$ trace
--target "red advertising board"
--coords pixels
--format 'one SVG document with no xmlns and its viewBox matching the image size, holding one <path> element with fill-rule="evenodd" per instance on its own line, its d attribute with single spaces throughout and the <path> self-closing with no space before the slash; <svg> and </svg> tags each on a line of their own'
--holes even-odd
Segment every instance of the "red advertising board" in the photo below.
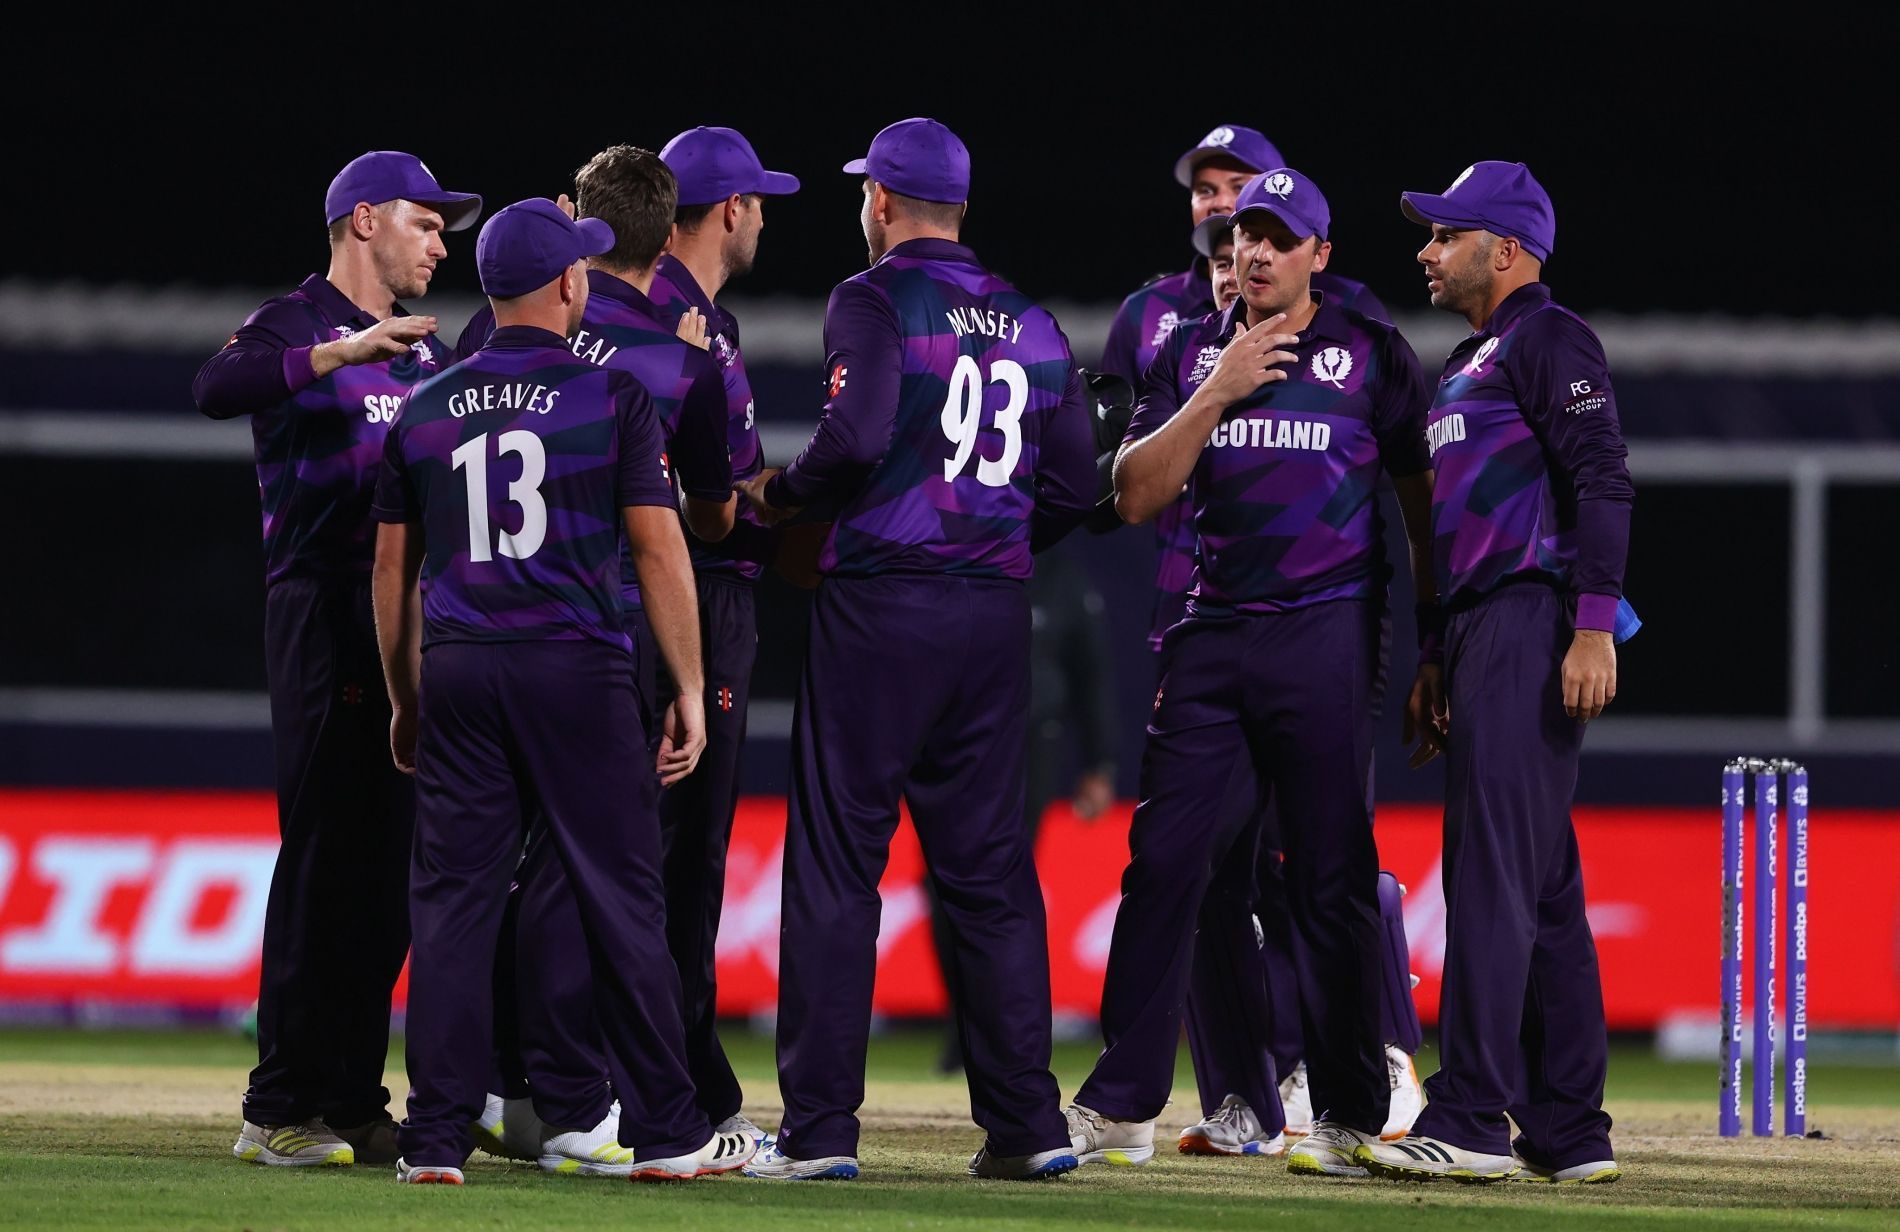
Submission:
<svg viewBox="0 0 1900 1232">
<path fill-rule="evenodd" d="M 273 800 L 263 793 L 122 793 L 0 790 L 0 1002 L 91 1001 L 193 1005 L 245 1004 L 255 996 L 259 942 L 276 843 Z M 1579 808 L 1576 814 L 1611 1026 L 1643 1029 L 1678 1015 L 1715 1015 L 1718 993 L 1719 815 L 1709 809 Z M 1900 810 L 1830 812 L 1817 802 L 1811 839 L 1810 1014 L 1821 1026 L 1892 1028 L 1900 1014 Z M 1057 805 L 1043 829 L 1039 857 L 1048 908 L 1054 999 L 1058 1011 L 1091 1016 L 1097 1005 L 1126 853 L 1127 806 L 1088 824 Z M 783 801 L 754 797 L 743 802 L 735 829 L 719 955 L 722 1008 L 736 1015 L 770 1009 L 775 999 Z M 916 841 L 901 829 L 885 878 L 877 990 L 878 1010 L 898 1017 L 942 1010 Z M 1405 910 L 1423 1017 L 1435 1017 L 1444 943 L 1437 810 L 1396 804 L 1380 811 L 1378 831 L 1383 863 L 1409 887 Z"/>
</svg>

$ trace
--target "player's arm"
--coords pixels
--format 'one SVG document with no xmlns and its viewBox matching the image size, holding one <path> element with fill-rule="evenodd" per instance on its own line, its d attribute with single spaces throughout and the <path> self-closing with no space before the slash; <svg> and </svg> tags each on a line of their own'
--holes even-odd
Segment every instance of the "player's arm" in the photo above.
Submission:
<svg viewBox="0 0 1900 1232">
<path fill-rule="evenodd" d="M 1512 372 L 1525 415 L 1557 469 L 1569 479 L 1576 498 L 1576 564 L 1572 580 L 1577 599 L 1575 635 L 1562 667 L 1565 712 L 1584 721 L 1598 716 L 1616 694 L 1616 657 L 1613 636 L 1626 561 L 1633 496 L 1623 437 L 1606 358 L 1597 338 L 1580 320 L 1556 309 L 1545 309 L 1524 324 L 1515 348 Z"/>
<path fill-rule="evenodd" d="M 468 358 L 483 346 L 494 331 L 495 325 L 492 307 L 483 304 L 473 315 L 465 326 L 450 354 L 450 364 L 457 363 Z"/>
<path fill-rule="evenodd" d="M 732 487 L 733 476 L 727 438 L 728 404 L 721 372 L 703 352 L 694 356 L 696 374 L 681 403 L 677 429 L 670 443 L 670 454 L 681 485 L 683 516 L 695 537 L 710 543 L 721 541 L 732 530 L 739 499 Z"/>
<path fill-rule="evenodd" d="M 388 693 L 392 706 L 391 753 L 397 767 L 405 773 L 414 773 L 423 617 L 418 581 L 426 547 L 420 504 L 409 482 L 402 447 L 402 413 L 406 408 L 406 399 L 384 441 L 383 458 L 372 501 L 371 515 L 379 524 L 372 574 L 372 598 L 375 628 Z"/>
<path fill-rule="evenodd" d="M 1060 540 L 1093 511 L 1095 503 L 1096 469 L 1091 399 L 1080 371 L 1071 367 L 1062 401 L 1048 414 L 1039 439 L 1034 483 L 1036 496 L 1030 524 L 1032 552 L 1041 552 Z"/>
<path fill-rule="evenodd" d="M 1172 371 L 1168 375 L 1168 400 L 1151 404 L 1148 393 L 1155 386 L 1144 380 L 1144 393 L 1115 466 L 1116 510 L 1131 525 L 1146 522 L 1179 497 L 1223 412 L 1265 384 L 1286 379 L 1287 371 L 1281 366 L 1297 359 L 1289 348 L 1297 342 L 1297 335 L 1276 332 L 1285 316 L 1280 313 L 1247 331 L 1236 327 L 1236 336 L 1223 350 L 1213 372 L 1177 412 L 1167 413 L 1172 401 Z M 1177 353 L 1182 335 L 1178 329 L 1157 359 Z"/>
<path fill-rule="evenodd" d="M 846 490 L 881 461 L 891 442 L 901 382 L 902 342 L 897 317 L 882 294 L 864 282 L 850 281 L 836 287 L 828 304 L 825 327 L 829 396 L 814 434 L 798 457 L 781 471 L 769 469 L 740 487 L 767 521 L 775 521 L 821 497 Z"/>
<path fill-rule="evenodd" d="M 658 417 L 645 390 L 624 373 L 616 373 L 618 456 L 615 497 L 622 513 L 626 541 L 640 587 L 642 602 L 655 644 L 679 693 L 667 706 L 657 767 L 665 787 L 691 774 L 705 746 L 704 686 L 696 589 L 690 559 L 675 508 Z"/>
<path fill-rule="evenodd" d="M 416 341 L 436 331 L 435 317 L 394 316 L 359 334 L 316 345 L 294 346 L 285 334 L 297 332 L 299 309 L 272 303 L 257 311 L 226 345 L 203 364 L 193 383 L 193 397 L 200 411 L 213 419 L 228 419 L 277 406 L 297 392 L 345 365 L 380 362 L 400 354 Z"/>
</svg>

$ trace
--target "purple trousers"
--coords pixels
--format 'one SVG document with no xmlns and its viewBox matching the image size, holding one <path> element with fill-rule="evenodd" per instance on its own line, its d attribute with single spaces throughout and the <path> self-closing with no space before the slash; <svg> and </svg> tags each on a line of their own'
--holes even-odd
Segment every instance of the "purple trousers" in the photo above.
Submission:
<svg viewBox="0 0 1900 1232">
<path fill-rule="evenodd" d="M 1499 590 L 1449 621 L 1446 668 L 1451 718 L 1443 860 L 1447 942 L 1440 1013 L 1441 1068 L 1425 1082 L 1429 1101 L 1414 1130 L 1474 1151 L 1503 1154 L 1514 1148 L 1532 1162 L 1560 1168 L 1611 1157 L 1610 1119 L 1601 1109 L 1607 1066 L 1607 1038 L 1596 950 L 1586 914 L 1577 841 L 1570 813 L 1585 726 L 1563 714 L 1560 666 L 1573 638 L 1574 605 L 1546 586 L 1522 583 Z M 1506 1113 L 1521 1131 L 1513 1144 Z"/>
<path fill-rule="evenodd" d="M 498 935 L 528 820 L 539 817 L 577 903 L 609 1069 L 623 1108 L 618 1138 L 644 1159 L 688 1153 L 705 1144 L 710 1132 L 685 1069 L 677 976 L 666 948 L 655 791 L 627 655 L 593 641 L 437 645 L 424 653 L 417 761 L 417 813 L 410 893 L 413 940 L 406 1057 L 412 1088 L 399 1142 L 410 1164 L 459 1166 L 470 1152 L 469 1126 L 482 1109 L 492 1062 L 494 973 Z"/>
<path fill-rule="evenodd" d="M 1302 1028 L 1316 1112 L 1363 1131 L 1378 1133 L 1387 1117 L 1388 1087 L 1379 1032 L 1378 866 L 1365 790 L 1371 743 L 1371 693 L 1378 666 L 1379 606 L 1344 600 L 1276 614 L 1190 619 L 1170 629 L 1163 651 L 1163 679 L 1144 752 L 1139 803 L 1130 832 L 1131 862 L 1125 872 L 1101 1006 L 1105 1049 L 1076 1099 L 1114 1120 L 1144 1121 L 1157 1117 L 1168 1097 L 1191 969 L 1196 926 L 1217 869 L 1236 844 L 1257 841 L 1252 813 L 1227 807 L 1237 766 L 1247 764 L 1299 824 L 1283 830 Z"/>
<path fill-rule="evenodd" d="M 271 1127 L 320 1116 L 334 1127 L 353 1127 L 386 1115 L 389 1096 L 382 1079 L 388 1052 L 391 996 L 409 946 L 408 880 L 414 797 L 411 781 L 393 767 L 388 750 L 389 709 L 373 627 L 367 575 L 331 580 L 289 578 L 270 587 L 266 599 L 265 635 L 281 842 L 266 908 L 258 1008 L 258 1058 L 244 1101 L 245 1119 Z"/>
<path fill-rule="evenodd" d="M 1023 811 L 1024 722 L 1028 707 L 1029 604 L 1021 582 L 942 576 L 889 576 L 870 579 L 826 579 L 816 592 L 794 723 L 792 783 L 783 872 L 778 1061 L 784 1107 L 779 1148 L 797 1159 L 856 1154 L 881 911 L 878 888 L 902 802 L 907 802 L 951 942 L 944 959 L 961 994 L 954 1008 L 975 1120 L 998 1155 L 1022 1155 L 1068 1146 L 1051 1061 L 1051 1009 L 1045 912 Z"/>
</svg>

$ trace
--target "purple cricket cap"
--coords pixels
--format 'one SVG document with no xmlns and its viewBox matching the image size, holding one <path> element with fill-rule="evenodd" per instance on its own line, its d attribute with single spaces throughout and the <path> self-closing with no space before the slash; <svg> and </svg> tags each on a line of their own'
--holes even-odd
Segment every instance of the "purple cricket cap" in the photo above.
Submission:
<svg viewBox="0 0 1900 1232">
<path fill-rule="evenodd" d="M 447 192 L 441 187 L 425 164 L 414 155 L 397 151 L 370 151 L 351 161 L 333 178 L 326 195 L 326 225 L 351 213 L 357 203 L 380 204 L 400 198 L 438 207 L 448 232 L 468 228 L 479 215 L 483 199 L 477 194 Z"/>
<path fill-rule="evenodd" d="M 1174 168 L 1174 177 L 1184 187 L 1192 187 L 1194 171 L 1201 163 L 1217 156 L 1230 158 L 1257 172 L 1284 165 L 1285 161 L 1273 144 L 1257 130 L 1243 126 L 1222 124 L 1214 128 L 1192 149 L 1177 159 Z"/>
<path fill-rule="evenodd" d="M 482 228 L 476 243 L 476 260 L 483 293 L 494 298 L 510 298 L 540 289 L 580 258 L 600 255 L 612 249 L 616 239 L 609 225 L 600 219 L 588 218 L 575 221 L 550 199 L 534 198 L 505 207 L 490 218 Z"/>
<path fill-rule="evenodd" d="M 1514 238 L 1541 261 L 1547 260 L 1554 247 L 1555 219 L 1551 199 L 1523 163 L 1480 161 L 1464 170 L 1443 194 L 1402 192 L 1400 205 L 1406 217 L 1422 225 L 1436 224 L 1463 229 L 1479 229 Z"/>
<path fill-rule="evenodd" d="M 1237 226 L 1246 214 L 1256 211 L 1268 212 L 1279 218 L 1300 238 L 1316 235 L 1323 241 L 1327 240 L 1330 221 L 1329 206 L 1316 184 L 1303 174 L 1291 168 L 1281 167 L 1257 176 L 1246 184 L 1238 195 L 1231 220 Z"/>
<path fill-rule="evenodd" d="M 863 175 L 904 196 L 941 203 L 962 203 L 968 199 L 970 176 L 970 155 L 964 143 L 944 125 L 932 119 L 917 117 L 890 124 L 876 135 L 866 156 L 843 166 L 845 173 Z"/>
<path fill-rule="evenodd" d="M 659 153 L 678 181 L 678 202 L 682 205 L 697 205 L 723 201 L 736 194 L 790 195 L 797 192 L 801 182 L 791 174 L 766 170 L 747 139 L 733 128 L 700 126 L 674 136 Z"/>
<path fill-rule="evenodd" d="M 1232 217 L 1226 214 L 1213 214 L 1194 227 L 1191 238 L 1194 249 L 1203 257 L 1212 258 L 1223 242 L 1231 243 Z"/>
</svg>

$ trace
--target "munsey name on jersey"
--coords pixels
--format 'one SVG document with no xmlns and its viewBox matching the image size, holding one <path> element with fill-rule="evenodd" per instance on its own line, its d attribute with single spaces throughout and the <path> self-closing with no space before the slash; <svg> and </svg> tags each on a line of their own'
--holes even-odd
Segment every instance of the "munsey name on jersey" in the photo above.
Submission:
<svg viewBox="0 0 1900 1232">
<path fill-rule="evenodd" d="M 501 384 L 486 384 L 466 389 L 450 396 L 448 406 L 451 415 L 456 418 L 483 411 L 498 410 L 527 410 L 544 415 L 550 412 L 561 391 L 541 384 L 512 382 Z"/>
<path fill-rule="evenodd" d="M 956 337 L 962 337 L 968 334 L 979 334 L 994 337 L 1014 344 L 1019 341 L 1023 325 L 1022 321 L 994 309 L 964 308 L 947 309 L 945 315 Z"/>
<path fill-rule="evenodd" d="M 1210 447 L 1269 447 L 1319 451 L 1325 451 L 1330 443 L 1330 423 L 1312 420 L 1292 420 L 1260 416 L 1256 417 L 1239 417 L 1217 424 L 1209 440 Z"/>
<path fill-rule="evenodd" d="M 1430 453 L 1434 457 L 1440 448 L 1447 444 L 1465 440 L 1467 435 L 1464 414 L 1455 412 L 1426 427 L 1427 442 Z"/>
</svg>

